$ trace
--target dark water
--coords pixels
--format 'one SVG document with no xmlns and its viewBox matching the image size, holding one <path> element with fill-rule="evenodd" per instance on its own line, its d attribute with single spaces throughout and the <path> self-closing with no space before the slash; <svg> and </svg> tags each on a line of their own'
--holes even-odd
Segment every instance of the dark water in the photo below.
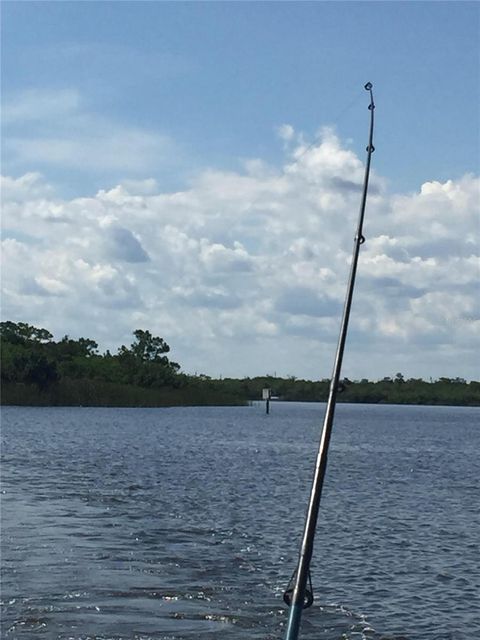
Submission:
<svg viewBox="0 0 480 640">
<path fill-rule="evenodd" d="M 275 403 L 268 418 L 260 406 L 237 408 L 116 409 L 76 408 L 7 408 L 3 409 L 2 564 L 2 638 L 95 639 L 282 639 L 286 617 L 281 595 L 295 565 L 323 409 L 320 405 Z M 301 638 L 311 640 L 364 639 L 457 640 L 480 638 L 479 573 L 480 508 L 479 409 L 343 405 L 338 408 L 312 569 L 316 603 L 304 615 Z"/>
</svg>

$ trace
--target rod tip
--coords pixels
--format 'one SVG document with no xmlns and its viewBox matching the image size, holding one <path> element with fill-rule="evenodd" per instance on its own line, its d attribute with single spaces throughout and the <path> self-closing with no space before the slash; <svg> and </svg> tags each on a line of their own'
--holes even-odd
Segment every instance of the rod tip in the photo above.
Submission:
<svg viewBox="0 0 480 640">
<path fill-rule="evenodd" d="M 368 91 L 370 91 L 372 89 L 373 85 L 371 82 L 367 82 L 364 86 L 364 88 Z"/>
</svg>

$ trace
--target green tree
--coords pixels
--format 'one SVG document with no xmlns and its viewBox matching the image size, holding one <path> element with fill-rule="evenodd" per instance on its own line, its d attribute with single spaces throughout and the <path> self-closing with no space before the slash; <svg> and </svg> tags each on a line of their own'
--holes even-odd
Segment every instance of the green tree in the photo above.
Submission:
<svg viewBox="0 0 480 640">
<path fill-rule="evenodd" d="M 35 384 L 41 391 L 59 379 L 59 375 L 56 362 L 37 350 L 28 349 L 25 345 L 13 343 L 2 343 L 1 379 L 5 382 L 9 382 L 29 384 Z"/>
<path fill-rule="evenodd" d="M 158 387 L 175 385 L 175 377 L 180 368 L 178 364 L 169 360 L 165 354 L 169 352 L 170 348 L 163 338 L 153 336 L 149 331 L 138 329 L 133 332 L 135 339 L 129 348 L 122 345 L 118 351 L 117 357 L 122 373 L 122 381 L 132 384 L 149 387 L 151 386 Z"/>
<path fill-rule="evenodd" d="M 44 390 L 53 383 L 57 382 L 60 376 L 58 372 L 56 363 L 48 359 L 45 355 L 34 353 L 29 353 L 24 366 L 22 381 L 28 384 L 35 384 L 40 390 Z"/>
<path fill-rule="evenodd" d="M 138 329 L 132 333 L 135 337 L 135 341 L 131 345 L 130 350 L 133 355 L 142 361 L 149 362 L 155 361 L 156 362 L 168 362 L 168 359 L 162 355 L 168 353 L 170 349 L 169 345 L 165 342 L 163 338 L 155 337 L 148 331 Z M 126 349 L 122 345 L 122 349 Z"/>
<path fill-rule="evenodd" d="M 70 339 L 68 335 L 65 335 L 61 341 L 53 344 L 53 351 L 57 359 L 62 361 L 69 360 L 76 358 L 89 358 L 97 354 L 98 344 L 94 341 L 90 339 L 81 337 L 77 340 Z"/>
<path fill-rule="evenodd" d="M 24 322 L 15 323 L 11 321 L 0 322 L 0 335 L 3 341 L 9 342 L 13 344 L 25 344 L 30 342 L 35 343 L 45 343 L 50 342 L 53 338 L 52 334 L 44 328 L 37 328 Z"/>
</svg>

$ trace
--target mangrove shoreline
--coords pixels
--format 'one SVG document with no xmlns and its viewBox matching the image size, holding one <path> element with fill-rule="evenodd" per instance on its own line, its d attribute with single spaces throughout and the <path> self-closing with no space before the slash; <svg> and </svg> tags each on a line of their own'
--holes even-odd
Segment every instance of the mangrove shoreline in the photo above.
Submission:
<svg viewBox="0 0 480 640">
<path fill-rule="evenodd" d="M 98 406 L 121 407 L 218 406 L 240 406 L 262 399 L 262 389 L 269 388 L 273 397 L 286 401 L 323 402 L 327 400 L 329 389 L 329 379 L 314 381 L 290 377 L 261 376 L 239 379 L 231 378 L 213 379 L 205 375 L 190 375 L 182 372 L 179 364 L 169 359 L 170 346 L 162 338 L 153 336 L 149 331 L 138 329 L 133 332 L 134 340 L 129 347 L 122 345 L 114 355 L 108 351 L 99 355 L 97 343 L 89 338 L 72 339 L 67 335 L 57 342 L 48 330 L 37 328 L 26 323 L 0 322 L 1 352 L 1 404 L 25 406 Z M 454 378 L 440 378 L 436 380 L 407 379 L 400 373 L 376 381 L 343 379 L 337 401 L 347 403 L 473 406 L 480 406 L 480 382 Z"/>
</svg>

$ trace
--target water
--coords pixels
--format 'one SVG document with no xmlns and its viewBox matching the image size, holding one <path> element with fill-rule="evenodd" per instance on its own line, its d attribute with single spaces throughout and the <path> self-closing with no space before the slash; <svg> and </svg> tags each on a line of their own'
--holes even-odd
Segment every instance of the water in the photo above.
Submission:
<svg viewBox="0 0 480 640">
<path fill-rule="evenodd" d="M 284 637 L 286 615 L 281 594 L 295 566 L 323 410 L 321 405 L 274 403 L 268 417 L 261 405 L 239 408 L 111 409 L 83 408 L 4 408 L 2 426 L 3 454 L 2 518 L 2 638 L 61 639 L 266 640 Z M 316 604 L 304 613 L 301 638 L 312 640 L 470 640 L 480 637 L 479 570 L 480 409 L 341 405 L 337 411 L 312 568 Z"/>
</svg>

